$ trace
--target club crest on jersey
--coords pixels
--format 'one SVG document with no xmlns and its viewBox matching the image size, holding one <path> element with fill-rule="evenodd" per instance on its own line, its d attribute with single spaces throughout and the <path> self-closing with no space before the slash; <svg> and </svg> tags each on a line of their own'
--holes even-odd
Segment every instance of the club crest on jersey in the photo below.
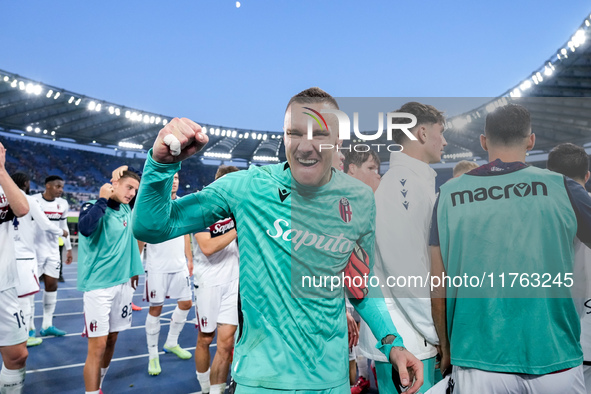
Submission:
<svg viewBox="0 0 591 394">
<path fill-rule="evenodd" d="M 201 324 L 202 328 L 208 327 L 207 326 L 207 317 L 202 317 L 201 320 Z"/>
<path fill-rule="evenodd" d="M 342 219 L 345 223 L 349 223 L 351 221 L 352 217 L 352 212 L 353 214 L 349 200 L 345 197 L 344 197 L 340 199 L 339 204 L 339 212 Z"/>
<path fill-rule="evenodd" d="M 127 222 L 125 219 L 123 222 L 123 226 L 126 227 L 127 226 Z"/>
<path fill-rule="evenodd" d="M 89 326 L 89 328 L 91 332 L 95 332 L 97 329 L 97 322 L 96 320 L 92 320 Z"/>
</svg>

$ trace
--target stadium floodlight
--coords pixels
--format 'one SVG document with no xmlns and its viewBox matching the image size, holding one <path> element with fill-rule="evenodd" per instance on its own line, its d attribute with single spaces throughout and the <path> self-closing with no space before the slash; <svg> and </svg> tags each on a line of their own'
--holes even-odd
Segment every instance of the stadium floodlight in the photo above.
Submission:
<svg viewBox="0 0 591 394">
<path fill-rule="evenodd" d="M 42 92 L 42 86 L 40 85 L 35 85 L 34 88 L 33 93 L 36 95 L 40 95 Z"/>
<path fill-rule="evenodd" d="M 249 135 L 249 134 L 247 131 L 244 135 L 244 138 L 247 139 L 248 139 Z"/>
<path fill-rule="evenodd" d="M 584 30 L 583 29 L 579 29 L 572 38 L 572 41 L 575 47 L 578 47 L 586 41 L 586 35 Z"/>
<path fill-rule="evenodd" d="M 160 117 L 156 117 L 155 122 L 156 124 L 160 124 L 161 120 L 161 118 Z"/>
<path fill-rule="evenodd" d="M 150 124 L 154 124 L 155 122 L 155 116 L 150 116 Z"/>
<path fill-rule="evenodd" d="M 32 126 L 27 126 L 26 131 L 31 132 L 33 130 Z"/>
<path fill-rule="evenodd" d="M 549 76 L 551 76 L 553 72 L 554 71 L 550 68 L 546 66 L 544 70 L 544 75 Z"/>
<path fill-rule="evenodd" d="M 279 161 L 278 157 L 268 156 L 253 156 L 253 161 L 268 162 L 277 162 Z"/>
<path fill-rule="evenodd" d="M 38 127 L 34 129 L 35 133 L 40 133 L 41 131 L 42 130 Z"/>
<path fill-rule="evenodd" d="M 23 81 L 19 81 L 18 85 L 20 90 L 25 90 L 26 88 L 25 83 Z"/>
<path fill-rule="evenodd" d="M 226 131 L 224 128 L 221 133 L 221 136 L 224 137 L 226 136 Z"/>
<path fill-rule="evenodd" d="M 34 87 L 32 83 L 27 83 L 25 89 L 26 93 L 30 94 L 34 93 L 33 92 Z"/>
<path fill-rule="evenodd" d="M 494 111 L 496 107 L 495 103 L 490 103 L 486 105 L 486 108 L 485 106 L 487 112 L 489 113 Z"/>
<path fill-rule="evenodd" d="M 240 133 L 238 137 L 241 139 L 243 138 L 243 134 L 241 132 L 241 135 Z"/>
<path fill-rule="evenodd" d="M 267 134 L 264 134 L 263 136 L 263 140 L 267 140 Z"/>
<path fill-rule="evenodd" d="M 54 99 L 56 99 L 60 97 L 61 93 L 60 92 L 56 92 L 55 96 L 54 94 Z"/>
<path fill-rule="evenodd" d="M 220 135 L 220 130 L 218 127 L 215 132 L 215 135 L 218 136 Z"/>
<path fill-rule="evenodd" d="M 91 143 L 96 144 L 96 140 L 92 140 L 94 141 Z"/>
<path fill-rule="evenodd" d="M 108 110 L 109 114 L 114 114 L 115 111 L 113 106 L 109 106 Z"/>
<path fill-rule="evenodd" d="M 536 72 L 536 76 L 537 76 L 539 82 L 542 82 L 543 80 L 542 74 L 540 72 Z"/>
<path fill-rule="evenodd" d="M 130 114 L 131 114 L 129 110 L 126 110 L 125 113 L 125 118 L 130 118 Z"/>
<path fill-rule="evenodd" d="M 143 145 L 122 141 L 118 144 L 119 147 L 131 149 L 143 149 Z"/>
<path fill-rule="evenodd" d="M 591 26 L 591 22 L 590 24 L 589 20 L 585 20 L 585 24 L 587 27 Z"/>
<path fill-rule="evenodd" d="M 102 107 L 102 104 L 98 103 L 100 104 L 97 104 L 95 110 L 96 112 L 100 112 Z"/>
<path fill-rule="evenodd" d="M 207 134 L 207 127 L 203 126 L 202 128 L 202 132 L 205 134 Z"/>
<path fill-rule="evenodd" d="M 256 133 L 252 133 L 251 136 L 253 140 L 256 140 L 257 138 L 257 134 Z"/>
<path fill-rule="evenodd" d="M 88 109 L 91 110 L 95 110 L 96 106 L 96 103 L 94 101 L 90 101 L 87 106 Z"/>
<path fill-rule="evenodd" d="M 55 135 L 55 131 L 52 131 L 51 134 L 53 137 Z"/>
<path fill-rule="evenodd" d="M 43 134 L 47 134 L 48 132 L 47 128 L 46 130 L 45 128 L 43 131 Z"/>
<path fill-rule="evenodd" d="M 530 81 L 528 80 L 527 80 L 520 84 L 520 89 L 523 91 L 529 89 L 532 85 Z"/>
<path fill-rule="evenodd" d="M 74 103 L 75 97 L 73 96 L 72 95 L 68 101 L 68 104 L 72 104 L 73 101 Z"/>
<path fill-rule="evenodd" d="M 165 125 L 169 122 L 168 121 L 167 119 L 163 119 L 162 122 L 163 125 Z"/>
<path fill-rule="evenodd" d="M 115 108 L 115 114 L 116 116 L 120 116 L 121 112 L 119 108 Z"/>
<path fill-rule="evenodd" d="M 19 82 L 15 79 L 14 79 L 11 84 L 10 86 L 13 88 L 16 88 L 17 86 L 17 82 Z"/>
<path fill-rule="evenodd" d="M 232 138 L 236 138 L 237 134 L 237 131 L 235 130 L 233 131 L 232 132 Z"/>
<path fill-rule="evenodd" d="M 510 94 L 511 97 L 521 97 L 521 92 L 519 88 L 515 88 Z"/>
<path fill-rule="evenodd" d="M 4 76 L 3 80 L 5 81 L 3 82 L 8 82 L 9 81 L 9 77 L 8 76 Z"/>
<path fill-rule="evenodd" d="M 49 90 L 46 95 L 47 98 L 49 98 L 53 95 L 54 91 L 53 90 Z"/>
<path fill-rule="evenodd" d="M 150 116 L 146 114 L 145 114 L 143 118 L 144 123 L 146 124 L 150 123 Z"/>
<path fill-rule="evenodd" d="M 80 104 L 81 100 L 81 98 L 78 98 L 75 103 L 76 107 L 77 106 Z"/>
</svg>

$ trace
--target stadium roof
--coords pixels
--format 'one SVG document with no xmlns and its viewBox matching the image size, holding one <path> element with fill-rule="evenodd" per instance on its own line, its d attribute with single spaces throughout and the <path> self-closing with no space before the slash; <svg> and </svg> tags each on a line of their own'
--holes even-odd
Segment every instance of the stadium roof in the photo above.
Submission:
<svg viewBox="0 0 591 394">
<path fill-rule="evenodd" d="M 529 76 L 520 83 L 486 104 L 449 119 L 446 135 L 448 143 L 444 160 L 452 161 L 483 156 L 478 137 L 483 131 L 486 114 L 501 105 L 514 101 L 525 106 L 532 112 L 532 126 L 537 138 L 536 149 L 543 152 L 562 142 L 584 144 L 591 141 L 591 83 L 591 16 L 586 18 L 570 40 Z M 152 113 L 108 102 L 35 81 L 10 72 L 0 70 L 0 129 L 8 132 L 118 149 L 143 150 L 151 145 L 158 132 L 172 117 L 164 115 Z M 286 159 L 282 145 L 282 133 L 278 132 L 241 129 L 199 122 L 210 136 L 210 143 L 202 157 L 216 160 L 241 159 L 250 162 L 275 162 Z M 384 150 L 379 154 L 384 161 L 388 161 L 388 153 Z M 388 143 L 384 138 L 371 143 Z"/>
</svg>

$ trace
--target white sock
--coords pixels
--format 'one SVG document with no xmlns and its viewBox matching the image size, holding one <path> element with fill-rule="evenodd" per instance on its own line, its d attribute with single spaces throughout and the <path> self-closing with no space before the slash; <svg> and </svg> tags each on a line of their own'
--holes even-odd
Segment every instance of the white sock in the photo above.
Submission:
<svg viewBox="0 0 591 394">
<path fill-rule="evenodd" d="M 43 297 L 43 317 L 42 328 L 47 329 L 48 327 L 53 326 L 53 314 L 55 310 L 56 306 L 57 296 L 57 291 L 49 292 L 45 291 Z"/>
<path fill-rule="evenodd" d="M 225 390 L 226 386 L 225 382 L 221 384 L 217 384 L 211 385 L 210 392 L 210 394 L 223 394 Z"/>
<path fill-rule="evenodd" d="M 3 394 L 18 394 L 22 393 L 25 378 L 26 370 L 25 368 L 15 370 L 11 370 L 7 369 L 3 362 L 2 367 L 0 374 L 0 392 Z"/>
<path fill-rule="evenodd" d="M 109 366 L 105 368 L 101 368 L 100 377 L 100 381 L 99 388 L 102 388 L 102 385 L 105 377 L 108 371 L 109 367 Z"/>
<path fill-rule="evenodd" d="M 368 363 L 367 358 L 359 354 L 361 353 L 359 352 L 358 351 L 356 360 L 357 362 L 358 372 L 360 377 L 364 377 L 365 379 L 369 380 L 369 376 Z"/>
<path fill-rule="evenodd" d="M 146 331 L 147 343 L 149 354 L 149 359 L 158 358 L 158 342 L 160 330 L 160 316 L 153 316 L 148 313 L 146 320 Z"/>
<path fill-rule="evenodd" d="M 31 310 L 29 302 L 30 302 L 28 296 L 26 297 L 19 297 L 18 300 L 19 306 L 24 316 L 24 320 L 26 329 L 28 334 L 29 328 L 30 312 Z"/>
<path fill-rule="evenodd" d="M 34 321 L 35 307 L 35 299 L 34 301 L 35 296 L 31 295 L 27 297 L 29 300 L 30 305 L 29 316 L 28 329 L 31 330 L 35 331 L 36 329 Z"/>
<path fill-rule="evenodd" d="M 171 318 L 171 322 L 168 335 L 166 341 L 165 345 L 168 347 L 174 347 L 178 345 L 178 338 L 182 329 L 183 329 L 189 310 L 181 310 L 177 305 L 173 313 Z"/>
<path fill-rule="evenodd" d="M 201 373 L 197 372 L 197 378 L 201 387 L 202 393 L 205 394 L 210 393 L 210 370 L 208 369 L 205 373 Z"/>
<path fill-rule="evenodd" d="M 100 390 L 95 390 L 97 391 L 85 391 L 85 394 L 99 394 L 100 392 Z"/>
</svg>

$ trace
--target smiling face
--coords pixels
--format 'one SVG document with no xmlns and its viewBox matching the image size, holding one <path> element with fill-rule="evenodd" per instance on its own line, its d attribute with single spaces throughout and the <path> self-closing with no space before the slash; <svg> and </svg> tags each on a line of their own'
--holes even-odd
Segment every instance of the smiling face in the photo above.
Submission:
<svg viewBox="0 0 591 394">
<path fill-rule="evenodd" d="M 324 147 L 320 149 L 321 144 L 337 145 L 338 133 L 338 124 L 336 119 L 333 115 L 324 116 L 328 125 L 328 131 L 321 120 L 322 128 L 314 119 L 312 124 L 313 138 L 308 140 L 308 119 L 312 118 L 303 112 L 312 113 L 303 107 L 307 107 L 319 112 L 323 109 L 335 109 L 332 105 L 325 103 L 300 104 L 294 101 L 286 111 L 284 122 L 284 138 L 287 160 L 290 166 L 292 174 L 295 180 L 302 185 L 318 187 L 326 184 L 330 179 L 333 162 L 334 146 L 331 150 Z"/>
<path fill-rule="evenodd" d="M 133 178 L 129 177 L 125 177 L 113 182 L 113 186 L 114 190 L 113 194 L 111 198 L 123 204 L 129 204 L 136 194 L 139 187 L 139 181 Z"/>
</svg>

